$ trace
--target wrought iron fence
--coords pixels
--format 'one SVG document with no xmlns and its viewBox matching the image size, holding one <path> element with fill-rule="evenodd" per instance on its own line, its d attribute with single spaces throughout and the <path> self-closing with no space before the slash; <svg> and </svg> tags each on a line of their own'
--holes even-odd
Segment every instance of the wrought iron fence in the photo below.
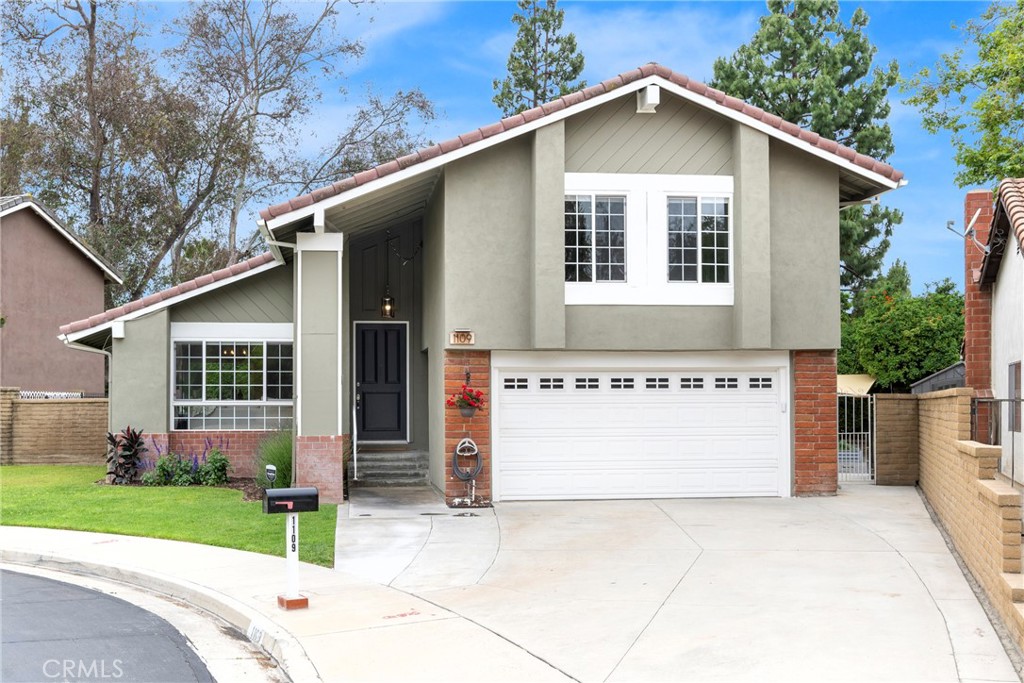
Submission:
<svg viewBox="0 0 1024 683">
<path fill-rule="evenodd" d="M 874 396 L 839 394 L 837 398 L 838 475 L 839 481 L 873 483 L 875 479 L 875 433 Z"/>
</svg>

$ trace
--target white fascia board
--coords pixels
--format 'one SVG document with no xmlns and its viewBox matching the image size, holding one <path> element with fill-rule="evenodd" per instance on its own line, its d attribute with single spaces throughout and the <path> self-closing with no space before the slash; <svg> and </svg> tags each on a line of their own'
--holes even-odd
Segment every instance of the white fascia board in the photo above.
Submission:
<svg viewBox="0 0 1024 683">
<path fill-rule="evenodd" d="M 58 338 L 68 346 L 87 336 L 109 329 L 113 329 L 114 321 L 108 321 L 108 322 L 100 324 L 91 328 L 67 334 L 58 335 Z"/>
<path fill-rule="evenodd" d="M 85 247 L 64 226 L 57 222 L 48 214 L 33 202 L 27 201 L 0 212 L 0 219 L 21 210 L 27 206 L 62 235 L 71 244 L 118 284 L 123 284 L 123 279 L 114 272 Z"/>
<path fill-rule="evenodd" d="M 789 351 L 700 351 L 688 352 L 536 351 L 492 351 L 491 366 L 495 369 L 533 369 L 540 370 L 560 368 L 570 370 L 582 369 L 605 370 L 687 369 L 727 370 L 732 369 L 760 369 L 771 368 L 787 370 L 789 366 Z"/>
<path fill-rule="evenodd" d="M 271 233 L 278 228 L 313 215 L 318 211 L 325 211 L 350 201 L 438 168 L 446 164 L 494 146 L 547 125 L 560 121 L 652 85 L 658 85 L 686 100 L 720 115 L 748 126 L 811 154 L 888 189 L 895 189 L 904 185 L 906 181 L 894 181 L 813 145 L 740 112 L 721 105 L 707 97 L 690 91 L 659 76 L 652 75 L 586 101 L 547 115 L 512 129 L 438 156 L 299 209 L 281 215 L 266 222 Z"/>
<path fill-rule="evenodd" d="M 104 322 L 93 327 L 65 335 L 61 337 L 73 341 L 112 327 L 115 323 L 129 321 L 178 304 L 200 295 L 213 291 L 227 285 L 236 283 L 250 277 L 283 265 L 283 262 L 272 261 L 258 267 L 242 273 L 176 296 L 166 300 L 120 316 L 111 321 Z"/>
</svg>

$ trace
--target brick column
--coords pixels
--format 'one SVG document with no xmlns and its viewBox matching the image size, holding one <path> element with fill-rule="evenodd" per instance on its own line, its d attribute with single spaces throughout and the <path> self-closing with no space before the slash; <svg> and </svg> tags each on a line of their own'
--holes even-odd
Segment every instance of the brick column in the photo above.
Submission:
<svg viewBox="0 0 1024 683">
<path fill-rule="evenodd" d="M 794 476 L 793 487 L 795 495 L 834 495 L 837 489 L 837 409 L 836 354 L 834 350 L 811 350 L 792 352 L 793 392 L 793 442 Z"/>
<path fill-rule="evenodd" d="M 447 350 L 444 357 L 445 389 L 446 396 L 457 393 L 466 382 L 466 373 L 470 374 L 469 384 L 475 389 L 483 391 L 486 399 L 485 407 L 477 411 L 473 417 L 463 417 L 457 408 L 445 408 L 445 497 L 449 506 L 490 506 L 492 491 L 490 403 L 492 399 L 490 376 L 490 351 L 473 351 Z M 452 458 L 459 441 L 465 437 L 473 439 L 479 450 L 484 466 L 475 481 L 475 492 L 469 484 L 459 479 L 453 473 Z M 460 464 L 460 468 L 469 469 L 476 461 L 468 459 Z"/>
<path fill-rule="evenodd" d="M 993 396 L 991 382 L 991 323 L 992 287 L 979 282 L 981 266 L 985 255 L 969 237 L 964 242 L 965 286 L 965 336 L 964 340 L 965 384 L 975 390 L 975 396 L 979 398 L 989 398 Z M 993 197 L 991 192 L 986 190 L 975 190 L 966 194 L 964 208 L 964 230 L 969 224 L 975 213 L 981 211 L 974 225 L 975 236 L 980 243 L 987 244 L 993 216 Z M 990 414 L 990 404 L 979 404 L 976 418 L 977 432 L 973 438 L 988 444 L 988 429 Z"/>
<path fill-rule="evenodd" d="M 296 469 L 295 477 L 297 486 L 317 486 L 321 503 L 342 503 L 344 499 L 344 471 L 347 453 L 350 448 L 350 434 L 342 435 L 312 436 L 295 436 L 293 459 Z M 289 482 L 275 484 L 279 486 L 290 486 Z"/>
<path fill-rule="evenodd" d="M 14 464 L 13 444 L 14 401 L 20 397 L 20 388 L 2 387 L 0 391 L 0 464 Z"/>
</svg>

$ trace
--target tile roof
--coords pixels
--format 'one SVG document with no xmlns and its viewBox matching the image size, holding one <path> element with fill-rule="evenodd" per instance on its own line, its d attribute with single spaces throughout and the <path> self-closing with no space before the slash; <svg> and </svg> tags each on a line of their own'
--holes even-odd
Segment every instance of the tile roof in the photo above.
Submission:
<svg viewBox="0 0 1024 683">
<path fill-rule="evenodd" d="M 1024 178 L 1007 178 L 1000 182 L 997 192 L 998 201 L 1002 204 L 1010 225 L 1010 229 L 1015 235 L 1019 245 L 1024 249 Z"/>
<path fill-rule="evenodd" d="M 114 320 L 124 315 L 149 308 L 177 296 L 206 288 L 216 283 L 236 277 L 263 265 L 274 261 L 273 255 L 269 252 L 263 254 L 196 278 L 164 290 L 130 302 L 122 306 L 111 309 L 86 319 L 73 322 L 60 327 L 60 335 L 66 335 L 95 327 Z"/>
<path fill-rule="evenodd" d="M 262 220 L 268 220 L 305 207 L 417 164 L 478 142 L 607 93 L 644 78 L 656 75 L 724 107 L 731 109 L 865 169 L 897 182 L 905 175 L 891 166 L 784 120 L 779 117 L 658 64 L 650 63 L 605 81 L 559 98 L 550 102 L 386 163 L 282 203 L 260 210 Z"/>
</svg>

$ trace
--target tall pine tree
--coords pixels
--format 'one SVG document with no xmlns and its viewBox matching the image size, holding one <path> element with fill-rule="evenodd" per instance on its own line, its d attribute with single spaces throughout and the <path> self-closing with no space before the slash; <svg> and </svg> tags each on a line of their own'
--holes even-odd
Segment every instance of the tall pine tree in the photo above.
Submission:
<svg viewBox="0 0 1024 683">
<path fill-rule="evenodd" d="M 889 115 L 888 92 L 898 81 L 898 66 L 894 59 L 883 69 L 871 66 L 876 50 L 864 33 L 869 18 L 862 9 L 855 10 L 847 26 L 840 17 L 837 0 L 768 0 L 769 14 L 760 20 L 760 26 L 748 44 L 742 46 L 729 58 L 715 60 L 712 86 L 832 140 L 883 161 L 894 152 L 891 130 L 886 120 Z M 893 228 L 902 221 L 901 211 L 875 205 L 842 209 L 840 220 L 840 255 L 843 266 L 842 286 L 858 292 L 879 274 Z"/>
<path fill-rule="evenodd" d="M 513 15 L 512 21 L 518 25 L 517 38 L 511 50 L 507 64 L 508 75 L 502 80 L 496 79 L 492 83 L 496 93 L 492 100 L 506 116 L 511 116 L 587 86 L 584 81 L 577 81 L 584 67 L 584 57 L 578 49 L 574 33 L 560 34 L 565 12 L 556 8 L 556 0 L 518 0 L 519 12 Z"/>
</svg>

